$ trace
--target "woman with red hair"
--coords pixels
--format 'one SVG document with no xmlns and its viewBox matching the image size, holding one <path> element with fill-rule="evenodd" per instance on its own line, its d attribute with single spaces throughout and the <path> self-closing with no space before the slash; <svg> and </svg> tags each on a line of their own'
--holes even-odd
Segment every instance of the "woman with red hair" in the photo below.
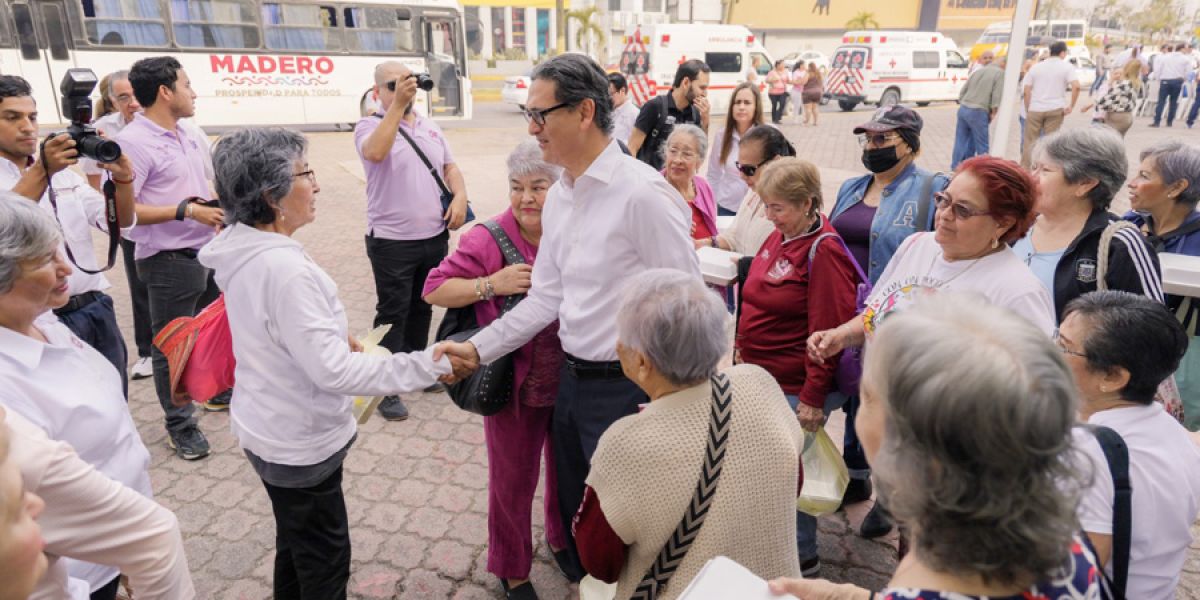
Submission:
<svg viewBox="0 0 1200 600">
<path fill-rule="evenodd" d="M 945 290 L 974 292 L 991 303 L 1011 309 L 1051 335 L 1056 322 L 1053 302 L 1045 288 L 1027 266 L 1009 249 L 1009 245 L 1024 236 L 1035 219 L 1033 207 L 1038 194 L 1036 181 L 1015 162 L 988 156 L 981 156 L 964 161 L 945 191 L 936 193 L 935 231 L 912 234 L 900 246 L 871 293 L 863 313 L 834 329 L 818 332 L 809 337 L 808 350 L 817 361 L 832 357 L 845 348 L 864 345 L 870 335 L 889 314 L 909 304 L 917 297 Z"/>
</svg>

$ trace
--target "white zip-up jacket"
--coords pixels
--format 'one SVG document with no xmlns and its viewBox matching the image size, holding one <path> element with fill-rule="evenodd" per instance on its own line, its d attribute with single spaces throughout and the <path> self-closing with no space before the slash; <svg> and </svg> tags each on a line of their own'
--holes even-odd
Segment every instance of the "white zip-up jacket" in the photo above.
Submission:
<svg viewBox="0 0 1200 600">
<path fill-rule="evenodd" d="M 297 466 L 316 465 L 347 445 L 356 430 L 350 396 L 396 394 L 425 388 L 452 370 L 446 357 L 434 363 L 431 348 L 421 353 L 397 354 L 387 357 L 350 352 L 347 317 L 333 280 L 305 253 L 300 243 L 288 237 L 238 224 L 225 229 L 200 251 L 199 262 L 214 270 L 216 282 L 224 293 L 236 360 L 235 383 L 231 405 L 231 427 L 241 446 L 269 463 Z"/>
</svg>

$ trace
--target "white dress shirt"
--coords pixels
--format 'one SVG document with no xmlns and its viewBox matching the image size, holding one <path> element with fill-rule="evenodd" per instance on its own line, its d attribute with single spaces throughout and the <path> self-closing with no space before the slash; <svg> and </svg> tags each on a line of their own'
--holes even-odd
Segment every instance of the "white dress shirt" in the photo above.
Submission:
<svg viewBox="0 0 1200 600">
<path fill-rule="evenodd" d="M 1191 58 L 1177 51 L 1173 51 L 1169 53 L 1160 55 L 1154 60 L 1154 68 L 1150 78 L 1161 80 L 1166 80 L 1185 79 L 1192 68 L 1193 62 Z"/>
<path fill-rule="evenodd" d="M 627 144 L 632 133 L 636 119 L 640 112 L 632 100 L 627 98 L 626 102 L 620 106 L 615 108 L 613 112 L 613 125 L 612 138 L 621 142 Z"/>
<path fill-rule="evenodd" d="M 697 256 L 689 234 L 692 212 L 678 192 L 655 169 L 622 153 L 615 141 L 609 144 L 577 180 L 566 174 L 549 190 L 542 217 L 543 235 L 532 275 L 532 286 L 528 296 L 512 310 L 471 338 L 484 364 L 520 347 L 555 320 L 559 319 L 559 335 L 564 351 L 584 360 L 616 361 L 616 315 L 626 279 L 652 268 L 674 268 L 701 277 Z"/>
<path fill-rule="evenodd" d="M 153 496 L 148 471 L 150 457 L 137 432 L 124 397 L 120 375 L 105 357 L 77 337 L 48 310 L 35 320 L 35 327 L 48 339 L 46 343 L 0 326 L 0 404 L 24 417 L 45 432 L 50 438 L 70 444 L 82 459 L 110 478 L 148 497 Z M 69 568 L 72 577 L 87 579 L 94 591 L 119 575 L 116 568 L 74 561 Z"/>
<path fill-rule="evenodd" d="M 79 264 L 91 270 L 98 270 L 102 265 L 98 263 L 93 247 L 91 227 L 107 232 L 104 196 L 87 183 L 86 179 L 68 167 L 55 174 L 51 179 L 55 192 L 58 206 L 57 213 L 49 200 L 48 189 L 38 203 L 49 215 L 55 216 L 61 227 L 65 244 L 69 245 L 73 256 Z M 68 292 L 72 296 L 94 291 L 103 291 L 112 286 L 102 274 L 87 274 L 72 264 L 72 272 L 68 277 Z M 21 178 L 22 172 L 12 161 L 0 159 L 0 190 L 11 190 Z M 122 228 L 122 236 L 134 228 L 132 222 L 128 227 Z M 65 248 L 60 245 L 64 260 L 68 260 Z"/>
</svg>

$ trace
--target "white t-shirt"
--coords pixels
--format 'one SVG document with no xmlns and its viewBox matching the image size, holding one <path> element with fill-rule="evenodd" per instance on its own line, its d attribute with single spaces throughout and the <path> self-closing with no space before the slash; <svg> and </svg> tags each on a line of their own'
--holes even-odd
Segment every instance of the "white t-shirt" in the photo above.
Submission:
<svg viewBox="0 0 1200 600">
<path fill-rule="evenodd" d="M 1043 112 L 1067 108 L 1065 94 L 1071 83 L 1079 80 L 1074 66 L 1058 57 L 1052 57 L 1033 66 L 1026 75 L 1024 81 L 1024 87 L 1031 88 L 1031 99 L 1028 112 Z"/>
<path fill-rule="evenodd" d="M 636 106 L 632 99 L 627 99 L 621 106 L 614 109 L 613 116 L 613 131 L 612 135 L 613 139 L 618 140 L 623 143 L 628 144 L 636 119 L 640 112 Z"/>
<path fill-rule="evenodd" d="M 935 241 L 933 232 L 922 232 L 910 236 L 901 245 L 885 269 L 867 302 L 862 316 L 869 337 L 894 310 L 902 309 L 923 297 L 942 291 L 967 292 L 979 295 L 990 304 L 1006 308 L 1027 319 L 1050 337 L 1056 326 L 1054 305 L 1050 295 L 1032 271 L 1011 251 L 998 251 L 979 259 L 949 262 L 944 259 L 941 246 Z"/>
<path fill-rule="evenodd" d="M 1145 406 L 1105 410 L 1091 415 L 1088 424 L 1108 426 L 1122 436 L 1129 451 L 1130 477 L 1132 492 L 1132 528 L 1129 572 L 1126 597 L 1142 600 L 1173 600 L 1192 537 L 1189 530 L 1200 512 L 1200 451 L 1180 424 L 1157 404 Z M 1090 432 L 1078 427 L 1075 433 L 1075 444 L 1095 469 L 1091 486 L 1085 491 L 1078 508 L 1078 516 L 1084 531 L 1108 535 L 1112 533 L 1114 488 L 1107 464 L 1099 444 Z M 1104 569 L 1111 575 L 1112 559 Z"/>
</svg>

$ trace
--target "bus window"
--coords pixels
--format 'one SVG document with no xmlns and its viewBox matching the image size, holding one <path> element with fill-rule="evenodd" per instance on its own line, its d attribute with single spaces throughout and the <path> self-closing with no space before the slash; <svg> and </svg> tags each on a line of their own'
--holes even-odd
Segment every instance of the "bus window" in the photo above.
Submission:
<svg viewBox="0 0 1200 600">
<path fill-rule="evenodd" d="M 58 4 L 47 3 L 39 5 L 48 36 L 51 56 L 54 60 L 67 60 L 69 56 L 67 42 L 68 36 L 63 19 L 62 9 Z"/>
<path fill-rule="evenodd" d="M 20 43 L 22 58 L 26 60 L 37 60 L 41 58 L 38 42 L 32 19 L 31 11 L 28 4 L 13 4 L 12 9 L 18 37 Z"/>
<path fill-rule="evenodd" d="M 1084 30 L 1084 25 L 1079 23 L 1074 24 L 1070 24 L 1069 27 L 1067 37 L 1070 39 L 1082 39 L 1085 37 Z"/>
<path fill-rule="evenodd" d="M 244 49 L 260 47 L 259 34 L 252 2 L 245 0 L 170 0 L 170 8 L 176 42 L 182 47 Z"/>
<path fill-rule="evenodd" d="M 82 0 L 85 29 L 89 43 L 103 45 L 155 47 L 163 47 L 167 45 L 166 27 L 159 3 L 145 0 L 134 2 L 123 2 L 119 0 Z"/>
<path fill-rule="evenodd" d="M 1063 40 L 1067 38 L 1068 28 L 1067 24 L 1059 23 L 1051 24 L 1050 36 L 1060 40 Z"/>
<path fill-rule="evenodd" d="M 337 27 L 337 10 L 330 6 L 268 2 L 263 2 L 262 7 L 262 16 L 266 47 L 272 49 L 303 50 L 339 50 L 342 46 L 340 33 Z"/>
<path fill-rule="evenodd" d="M 385 53 L 412 53 L 416 52 L 415 32 L 411 16 L 407 11 L 383 7 L 346 7 L 344 11 L 344 25 L 346 29 L 346 41 L 347 49 L 353 51 Z"/>
<path fill-rule="evenodd" d="M 704 61 L 714 73 L 742 73 L 742 57 L 741 53 L 735 52 L 709 52 L 705 54 Z"/>
<path fill-rule="evenodd" d="M 10 48 L 14 47 L 15 41 L 13 34 L 10 27 L 10 22 L 2 6 L 0 8 L 0 47 L 6 48 Z"/>
</svg>

